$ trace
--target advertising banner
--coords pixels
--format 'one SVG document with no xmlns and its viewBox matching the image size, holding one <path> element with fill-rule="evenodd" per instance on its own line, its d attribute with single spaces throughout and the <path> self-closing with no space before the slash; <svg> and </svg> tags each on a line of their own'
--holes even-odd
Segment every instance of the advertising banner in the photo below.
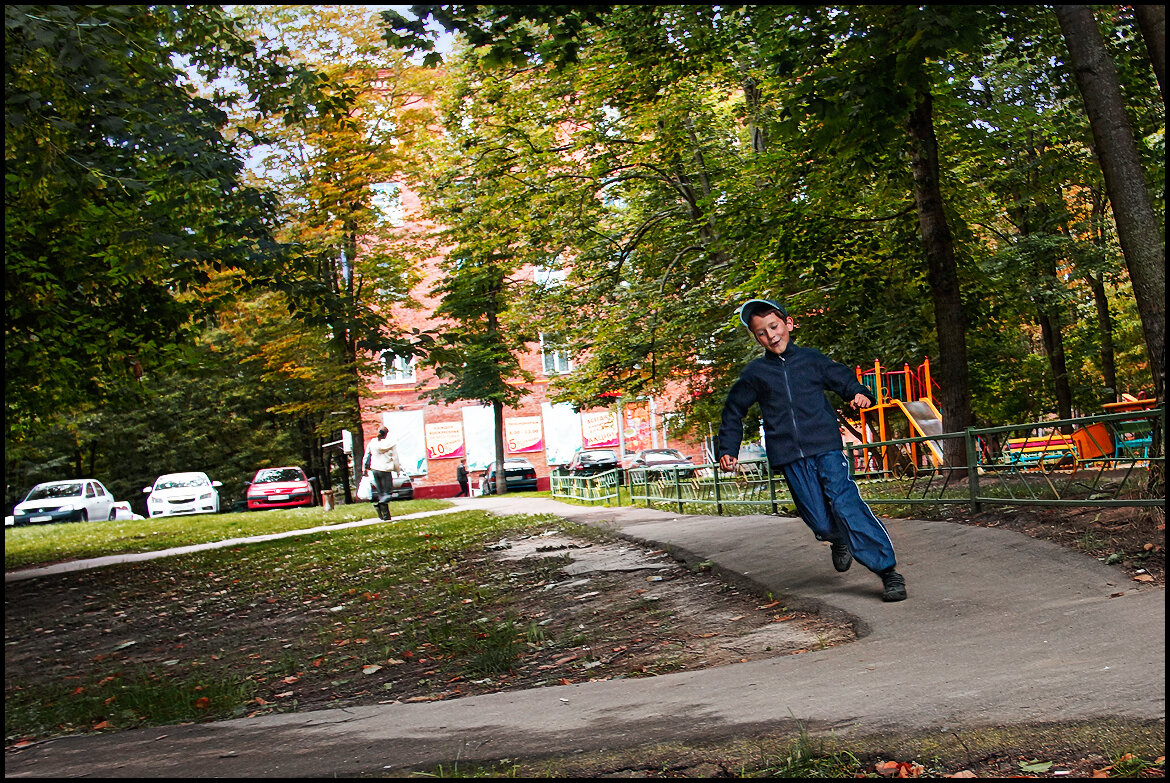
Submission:
<svg viewBox="0 0 1170 783">
<path fill-rule="evenodd" d="M 624 420 L 623 435 L 624 449 L 627 454 L 653 448 L 653 441 L 651 415 L 647 405 L 643 403 L 627 404 L 624 409 Z"/>
<path fill-rule="evenodd" d="M 508 453 L 522 453 L 543 451 L 544 447 L 540 416 L 505 419 L 505 448 Z"/>
<path fill-rule="evenodd" d="M 463 426 L 461 421 L 447 421 L 445 422 L 428 422 L 425 427 L 427 455 L 428 459 L 460 458 L 465 456 L 465 450 L 463 434 Z"/>
<path fill-rule="evenodd" d="M 582 446 L 580 416 L 571 405 L 562 403 L 554 404 L 543 402 L 542 412 L 546 443 L 545 452 L 547 463 L 550 467 L 556 465 L 567 465 L 572 459 L 574 452 Z"/>
<path fill-rule="evenodd" d="M 394 411 L 382 413 L 382 421 L 389 431 L 389 438 L 394 443 L 398 462 L 402 471 L 414 476 L 427 475 L 426 450 L 424 443 L 423 411 Z"/>
<path fill-rule="evenodd" d="M 604 410 L 586 411 L 581 412 L 582 446 L 586 448 L 613 447 L 619 446 L 618 418 L 614 411 L 602 409 Z"/>
<path fill-rule="evenodd" d="M 461 409 L 465 439 L 466 456 L 469 470 L 475 471 L 482 470 L 495 461 L 494 430 L 492 409 L 487 406 L 466 406 Z"/>
</svg>

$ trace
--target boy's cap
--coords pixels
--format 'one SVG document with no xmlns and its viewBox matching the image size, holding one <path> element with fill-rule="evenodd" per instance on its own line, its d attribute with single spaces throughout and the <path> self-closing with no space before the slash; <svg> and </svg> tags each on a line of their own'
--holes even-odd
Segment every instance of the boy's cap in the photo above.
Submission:
<svg viewBox="0 0 1170 783">
<path fill-rule="evenodd" d="M 783 318 L 789 317 L 785 308 L 776 301 L 768 299 L 751 299 L 744 303 L 740 309 L 740 319 L 744 326 L 750 329 L 749 320 L 752 317 L 762 312 L 772 310 L 777 310 Z"/>
</svg>

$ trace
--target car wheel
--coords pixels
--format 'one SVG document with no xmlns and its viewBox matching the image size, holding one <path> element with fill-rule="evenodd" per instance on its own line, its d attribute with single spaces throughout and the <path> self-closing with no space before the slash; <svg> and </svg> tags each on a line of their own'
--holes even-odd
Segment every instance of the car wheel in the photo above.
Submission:
<svg viewBox="0 0 1170 783">
<path fill-rule="evenodd" d="M 86 509 L 81 509 L 79 521 L 82 522 L 88 522 L 88 514 Z"/>
<path fill-rule="evenodd" d="M 111 509 L 106 520 L 111 521 L 115 521 L 117 516 L 116 509 Z"/>
</svg>

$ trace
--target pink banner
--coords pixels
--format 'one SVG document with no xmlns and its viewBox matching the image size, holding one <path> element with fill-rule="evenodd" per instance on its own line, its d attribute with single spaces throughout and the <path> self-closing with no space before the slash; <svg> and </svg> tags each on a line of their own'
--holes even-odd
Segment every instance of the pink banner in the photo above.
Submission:
<svg viewBox="0 0 1170 783">
<path fill-rule="evenodd" d="M 616 414 L 610 410 L 601 410 L 597 411 L 581 411 L 582 442 L 583 448 L 611 447 L 619 445 L 618 423 Z"/>
<path fill-rule="evenodd" d="M 425 434 L 427 454 L 427 459 L 437 459 L 465 457 L 465 449 L 462 423 L 458 421 L 448 421 L 446 422 L 433 422 L 425 424 Z"/>
<path fill-rule="evenodd" d="M 544 447 L 540 416 L 511 418 L 505 420 L 505 444 L 507 453 L 521 453 L 542 451 Z"/>
</svg>

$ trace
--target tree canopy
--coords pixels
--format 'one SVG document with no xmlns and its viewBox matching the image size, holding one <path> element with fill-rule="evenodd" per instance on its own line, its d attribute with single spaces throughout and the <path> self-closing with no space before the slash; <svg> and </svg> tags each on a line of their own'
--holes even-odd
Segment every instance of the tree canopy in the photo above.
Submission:
<svg viewBox="0 0 1170 783">
<path fill-rule="evenodd" d="M 126 390 L 128 381 L 164 366 L 174 346 L 189 341 L 193 324 L 214 309 L 214 301 L 192 294 L 217 269 L 236 267 L 259 272 L 275 261 L 273 202 L 262 190 L 244 185 L 241 174 L 249 137 L 232 133 L 225 107 L 248 97 L 264 110 L 285 104 L 287 71 L 262 68 L 253 46 L 217 6 L 5 6 L 6 117 L 5 372 L 6 438 L 19 438 L 34 430 L 38 422 L 79 403 L 100 402 Z M 236 92 L 197 89 L 195 82 L 230 72 L 236 75 Z"/>
</svg>

